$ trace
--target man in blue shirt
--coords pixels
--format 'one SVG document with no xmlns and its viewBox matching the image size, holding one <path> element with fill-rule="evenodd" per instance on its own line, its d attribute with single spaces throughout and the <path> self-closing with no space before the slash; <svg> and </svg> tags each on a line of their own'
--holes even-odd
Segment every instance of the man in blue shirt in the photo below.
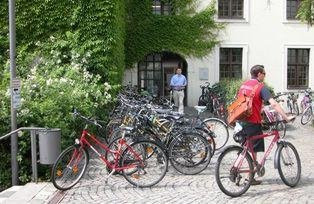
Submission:
<svg viewBox="0 0 314 204">
<path fill-rule="evenodd" d="M 173 93 L 173 97 L 175 105 L 176 106 L 178 107 L 178 112 L 183 113 L 184 113 L 184 107 L 183 103 L 184 95 L 184 90 L 187 84 L 187 83 L 186 79 L 184 75 L 182 75 L 182 69 L 179 67 L 176 68 L 176 73 L 171 79 L 170 86 L 172 89 Z"/>
</svg>

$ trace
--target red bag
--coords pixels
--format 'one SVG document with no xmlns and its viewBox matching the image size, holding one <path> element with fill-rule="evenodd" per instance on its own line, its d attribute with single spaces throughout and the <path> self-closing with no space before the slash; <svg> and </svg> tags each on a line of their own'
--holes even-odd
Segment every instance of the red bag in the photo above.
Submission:
<svg viewBox="0 0 314 204">
<path fill-rule="evenodd" d="M 251 115 L 252 113 L 252 106 L 253 98 L 258 87 L 259 83 L 255 85 L 249 96 L 242 95 L 238 96 L 238 97 L 232 104 L 228 106 L 227 111 L 228 109 L 228 117 L 227 122 L 228 120 L 228 124 L 233 125 L 237 121 L 235 120 L 240 120 L 245 118 Z"/>
</svg>

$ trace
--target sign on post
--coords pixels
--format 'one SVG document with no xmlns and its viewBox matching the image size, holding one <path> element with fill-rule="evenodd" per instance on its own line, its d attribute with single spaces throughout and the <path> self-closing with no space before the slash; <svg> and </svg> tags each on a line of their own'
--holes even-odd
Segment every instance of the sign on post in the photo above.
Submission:
<svg viewBox="0 0 314 204">
<path fill-rule="evenodd" d="M 11 83 L 12 83 L 11 86 L 12 103 L 14 109 L 16 109 L 20 108 L 21 104 L 21 98 L 20 94 L 21 88 L 21 83 L 20 79 L 14 78 Z"/>
</svg>

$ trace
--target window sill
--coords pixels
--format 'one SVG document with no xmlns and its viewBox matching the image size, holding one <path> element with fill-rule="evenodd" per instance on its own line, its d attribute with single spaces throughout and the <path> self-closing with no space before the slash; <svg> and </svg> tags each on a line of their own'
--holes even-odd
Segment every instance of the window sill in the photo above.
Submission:
<svg viewBox="0 0 314 204">
<path fill-rule="evenodd" d="M 285 20 L 281 23 L 286 24 L 304 24 L 306 23 L 299 21 L 301 20 L 286 20 L 288 19 Z"/>
<path fill-rule="evenodd" d="M 217 22 L 224 23 L 248 23 L 248 20 L 246 19 L 216 19 Z"/>
</svg>

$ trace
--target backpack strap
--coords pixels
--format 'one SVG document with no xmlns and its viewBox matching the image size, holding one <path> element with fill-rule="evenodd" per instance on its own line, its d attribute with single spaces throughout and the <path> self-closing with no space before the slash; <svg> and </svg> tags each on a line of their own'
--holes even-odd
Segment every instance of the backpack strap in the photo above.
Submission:
<svg viewBox="0 0 314 204">
<path fill-rule="evenodd" d="M 254 96 L 256 91 L 259 86 L 259 85 L 263 85 L 263 83 L 259 82 L 253 87 L 251 94 L 250 95 L 251 98 L 255 97 Z"/>
</svg>

